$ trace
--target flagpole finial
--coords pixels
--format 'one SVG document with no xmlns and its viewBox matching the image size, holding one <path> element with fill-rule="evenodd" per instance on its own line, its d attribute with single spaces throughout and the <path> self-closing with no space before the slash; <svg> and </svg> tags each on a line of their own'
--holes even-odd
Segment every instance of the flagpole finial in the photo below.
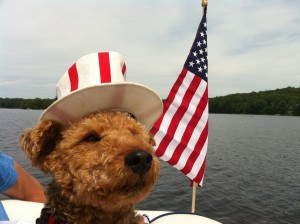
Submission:
<svg viewBox="0 0 300 224">
<path fill-rule="evenodd" d="M 208 0 L 202 0 L 202 7 L 207 7 L 208 3 Z"/>
</svg>

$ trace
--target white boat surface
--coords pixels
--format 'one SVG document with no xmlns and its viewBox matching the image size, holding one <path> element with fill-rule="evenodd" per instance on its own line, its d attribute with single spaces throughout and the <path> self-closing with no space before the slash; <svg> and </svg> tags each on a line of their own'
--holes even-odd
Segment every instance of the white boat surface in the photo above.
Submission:
<svg viewBox="0 0 300 224">
<path fill-rule="evenodd" d="M 142 214 L 146 214 L 150 219 L 152 224 L 164 224 L 168 223 L 177 224 L 220 224 L 220 222 L 195 214 L 189 213 L 178 213 L 167 211 L 140 210 L 137 210 L 137 213 Z M 10 220 L 13 221 L 24 221 L 28 222 L 35 223 L 36 218 L 40 217 L 40 212 L 44 205 L 43 203 L 40 203 L 11 199 L 1 201 Z"/>
</svg>

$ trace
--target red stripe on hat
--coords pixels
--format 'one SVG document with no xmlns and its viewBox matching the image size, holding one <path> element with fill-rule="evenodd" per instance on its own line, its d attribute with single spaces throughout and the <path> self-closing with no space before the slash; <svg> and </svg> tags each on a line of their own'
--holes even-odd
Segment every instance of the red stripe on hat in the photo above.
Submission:
<svg viewBox="0 0 300 224">
<path fill-rule="evenodd" d="M 103 52 L 105 53 L 98 53 L 99 63 L 100 73 L 101 79 L 101 83 L 106 83 L 111 82 L 111 75 L 110 64 L 109 53 L 107 52 Z"/>
<path fill-rule="evenodd" d="M 122 68 L 122 74 L 124 75 L 126 71 L 126 65 L 125 62 Z"/>
<path fill-rule="evenodd" d="M 70 90 L 71 92 L 78 89 L 78 83 L 79 79 L 78 78 L 78 74 L 76 66 L 76 64 L 73 64 L 68 71 L 70 83 L 71 90 Z"/>
</svg>

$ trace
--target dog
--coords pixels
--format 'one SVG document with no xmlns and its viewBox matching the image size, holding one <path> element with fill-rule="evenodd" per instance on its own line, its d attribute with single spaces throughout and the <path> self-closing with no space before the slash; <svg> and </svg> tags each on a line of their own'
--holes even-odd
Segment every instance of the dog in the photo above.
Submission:
<svg viewBox="0 0 300 224">
<path fill-rule="evenodd" d="M 35 127 L 26 129 L 20 138 L 20 144 L 25 154 L 31 161 L 33 166 L 38 168 L 46 174 L 50 174 L 53 178 L 47 189 L 46 195 L 47 200 L 41 216 L 37 221 L 38 224 L 57 223 L 88 224 L 92 223 L 111 224 L 145 224 L 142 216 L 135 214 L 135 204 L 143 200 L 150 192 L 159 174 L 159 160 L 153 156 L 154 139 L 136 119 L 131 114 L 124 112 L 114 112 L 104 111 L 85 116 L 77 121 L 68 123 L 63 125 L 51 120 L 39 122 Z"/>
<path fill-rule="evenodd" d="M 153 125 L 162 113 L 163 109 L 162 101 L 156 92 L 146 86 L 136 83 L 126 82 L 126 66 L 122 55 L 117 52 L 97 52 L 81 57 L 65 72 L 56 85 L 56 94 L 57 98 L 42 114 L 37 125 L 24 131 L 20 138 L 20 144 L 26 156 L 30 159 L 33 166 L 52 176 L 53 180 L 49 185 L 46 193 L 47 201 L 39 219 L 37 219 L 37 224 L 54 224 L 58 223 L 87 224 L 95 223 L 108 224 L 144 224 L 143 217 L 135 213 L 135 205 L 146 197 L 151 190 L 159 174 L 159 164 L 158 159 L 153 157 L 154 139 L 149 133 Z"/>
</svg>

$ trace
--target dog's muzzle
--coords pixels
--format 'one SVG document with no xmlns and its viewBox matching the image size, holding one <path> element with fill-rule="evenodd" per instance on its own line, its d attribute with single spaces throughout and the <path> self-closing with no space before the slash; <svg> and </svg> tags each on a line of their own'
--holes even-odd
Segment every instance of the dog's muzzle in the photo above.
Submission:
<svg viewBox="0 0 300 224">
<path fill-rule="evenodd" d="M 144 150 L 137 150 L 128 154 L 125 158 L 125 163 L 133 172 L 142 176 L 143 175 L 151 168 L 153 158 L 151 154 L 148 152 Z"/>
</svg>

